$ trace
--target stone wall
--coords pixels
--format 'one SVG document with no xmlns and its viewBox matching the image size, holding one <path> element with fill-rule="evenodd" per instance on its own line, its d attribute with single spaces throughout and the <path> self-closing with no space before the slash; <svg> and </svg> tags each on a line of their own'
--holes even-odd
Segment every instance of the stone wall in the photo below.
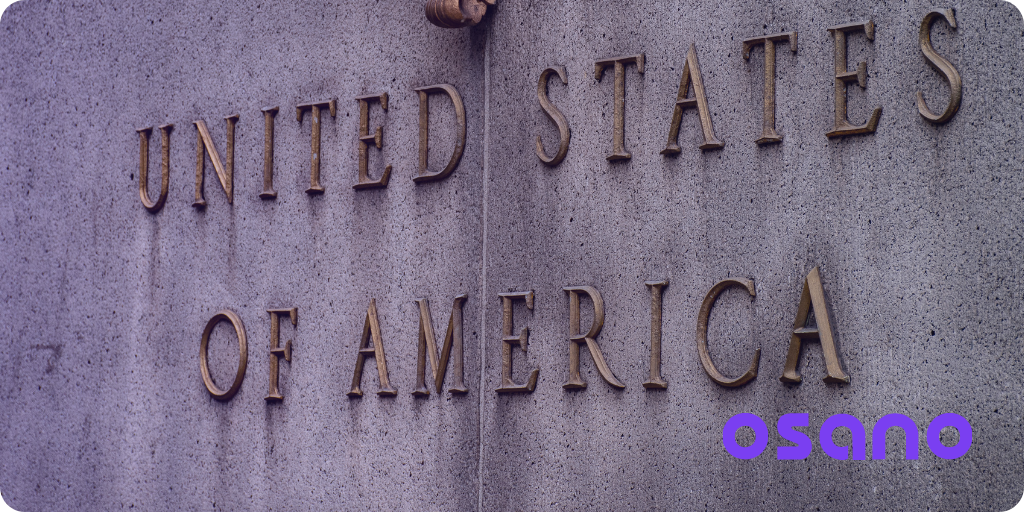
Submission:
<svg viewBox="0 0 1024 512">
<path fill-rule="evenodd" d="M 1022 216 L 1022 15 L 998 0 L 938 5 L 916 2 L 575 2 L 500 0 L 476 27 L 444 30 L 428 23 L 421 2 L 50 2 L 21 0 L 0 20 L 0 290 L 7 312 L 0 326 L 0 491 L 17 510 L 782 510 L 1006 510 L 1021 498 L 1022 446 Z M 420 183 L 420 86 L 454 85 L 465 105 L 465 150 L 452 175 Z M 801 384 L 780 383 L 806 276 L 818 267 L 847 384 L 827 383 L 822 344 L 807 341 L 800 362 Z M 200 340 L 209 319 L 225 308 L 239 315 L 246 331 L 248 363 L 239 392 L 227 402 L 213 399 L 200 374 Z M 421 327 L 418 299 L 427 298 L 440 351 L 456 297 L 464 294 L 462 329 L 465 394 L 452 393 L 454 357 L 439 394 L 427 359 L 428 396 L 415 396 Z M 606 382 L 584 344 L 580 364 L 584 390 L 563 389 L 570 375 L 570 295 L 563 288 L 586 286 L 601 293 L 606 318 L 595 342 L 622 390 Z M 848 67 L 866 61 L 866 88 L 848 84 L 849 120 L 857 125 L 882 108 L 874 133 L 829 138 L 835 119 L 835 43 L 828 27 L 872 20 L 875 34 L 848 33 Z M 924 15 L 934 8 L 954 8 L 957 28 L 936 21 L 931 42 L 963 77 L 963 103 L 950 121 L 934 125 L 917 113 L 916 92 L 941 112 L 951 89 L 923 56 L 917 35 Z M 711 122 L 723 148 L 704 150 L 698 112 L 684 109 L 676 155 L 663 155 L 690 45 L 697 56 Z M 698 312 L 710 288 L 726 278 L 753 280 L 756 296 L 730 286 L 711 309 L 707 344 L 716 368 L 729 377 L 742 375 L 760 348 L 757 378 L 736 388 L 711 381 L 697 351 Z M 793 31 L 798 44 L 776 44 L 776 127 L 783 141 L 759 146 L 764 108 L 764 46 L 743 57 L 743 39 Z M 210 156 L 204 156 L 206 207 L 195 209 L 197 120 L 204 120 L 220 159 L 227 162 L 227 117 L 236 114 L 232 202 L 227 201 Z M 818 445 L 819 426 L 833 414 L 852 414 L 867 427 L 868 460 L 833 460 Z M 441 171 L 459 140 L 456 109 L 444 93 L 429 95 L 429 172 Z M 958 460 L 938 459 L 924 443 L 928 422 L 942 413 L 958 413 L 974 427 L 972 449 Z M 754 460 L 735 459 L 721 446 L 723 424 L 744 412 L 760 415 L 772 432 L 766 451 Z M 375 180 L 392 165 L 387 187 L 357 190 L 360 96 L 388 93 L 388 109 L 369 104 L 369 130 L 382 126 L 382 149 L 368 148 L 368 169 Z M 904 460 L 903 433 L 891 431 L 886 460 L 871 460 L 871 425 L 890 412 L 908 415 L 920 427 L 920 459 Z M 375 357 L 365 359 L 360 398 L 348 396 L 371 301 L 395 396 L 382 396 Z M 534 152 L 538 134 L 548 156 L 558 149 L 559 133 L 537 100 L 538 77 L 550 66 L 564 66 L 567 84 L 552 74 L 547 91 L 572 133 L 564 161 L 546 167 Z M 786 413 L 808 413 L 814 452 L 804 460 L 776 460 L 775 421 Z M 168 194 L 160 211 L 148 212 L 139 197 L 140 128 L 149 128 L 149 198 L 160 193 L 161 126 L 170 123 Z M 623 143 L 632 158 L 610 162 L 615 134 L 615 69 L 595 78 L 596 61 L 643 54 L 644 66 L 624 65 Z M 220 322 L 210 335 L 210 374 L 225 389 L 236 373 L 239 346 L 229 324 Z M 661 366 L 667 389 L 650 389 L 651 293 L 647 281 L 664 281 Z M 336 98 L 336 114 L 321 116 L 320 194 L 310 194 L 312 111 L 297 121 L 296 106 Z M 512 337 L 528 327 L 527 352 L 503 342 L 503 292 L 533 292 L 533 308 L 513 299 Z M 270 355 L 271 309 L 295 307 L 297 324 L 281 319 L 281 345 L 292 339 L 292 361 Z M 273 138 L 274 199 L 263 198 L 266 107 L 278 107 Z M 516 385 L 540 371 L 530 393 L 500 393 L 506 345 Z M 271 360 L 279 365 L 281 401 L 266 401 Z M 582 295 L 581 330 L 593 324 L 595 303 Z"/>
</svg>

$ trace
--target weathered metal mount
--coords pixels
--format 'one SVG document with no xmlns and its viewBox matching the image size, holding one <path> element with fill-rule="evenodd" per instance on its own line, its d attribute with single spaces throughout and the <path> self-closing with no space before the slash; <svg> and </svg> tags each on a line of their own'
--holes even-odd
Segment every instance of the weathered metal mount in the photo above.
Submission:
<svg viewBox="0 0 1024 512">
<path fill-rule="evenodd" d="M 496 0 L 428 0 L 425 5 L 425 15 L 431 23 L 442 28 L 458 28 L 475 25 L 480 22 L 486 11 L 488 5 L 494 5 Z"/>
</svg>

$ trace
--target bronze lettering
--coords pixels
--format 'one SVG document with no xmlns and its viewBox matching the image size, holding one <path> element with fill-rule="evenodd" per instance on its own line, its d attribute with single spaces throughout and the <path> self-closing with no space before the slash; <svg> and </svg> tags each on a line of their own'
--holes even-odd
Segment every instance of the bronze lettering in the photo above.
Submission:
<svg viewBox="0 0 1024 512">
<path fill-rule="evenodd" d="M 776 130 L 775 116 L 776 112 L 776 43 L 788 42 L 791 52 L 795 54 L 797 50 L 797 31 L 789 32 L 751 38 L 743 41 L 743 58 L 749 60 L 751 48 L 763 44 L 765 57 L 764 72 L 764 96 L 763 127 L 761 136 L 755 142 L 760 145 L 782 141 L 782 137 Z"/>
<path fill-rule="evenodd" d="M 200 354 L 200 367 L 203 381 L 208 391 L 214 399 L 221 401 L 227 401 L 234 397 L 241 387 L 247 367 L 247 341 L 244 326 L 240 318 L 233 312 L 229 310 L 222 310 L 213 316 L 208 322 L 205 328 L 201 339 Z M 232 324 L 238 340 L 239 348 L 239 361 L 235 378 L 230 388 L 226 392 L 217 387 L 209 372 L 208 359 L 208 352 L 209 338 L 215 326 L 222 321 L 226 321 Z"/>
<path fill-rule="evenodd" d="M 702 150 L 718 149 L 724 147 L 724 143 L 717 139 L 715 135 L 708 105 L 701 72 L 695 49 L 695 45 L 691 43 L 683 68 L 680 86 L 677 96 L 666 147 L 660 153 L 664 155 L 675 155 L 681 153 L 681 148 L 678 144 L 678 136 L 683 113 L 686 108 L 696 108 L 700 119 L 704 142 L 698 147 Z M 689 89 L 692 82 L 694 92 L 694 98 L 688 98 Z"/>
<path fill-rule="evenodd" d="M 362 397 L 363 393 L 361 389 L 361 379 L 366 358 L 373 357 L 377 366 L 380 388 L 377 394 L 381 396 L 397 396 L 397 391 L 390 386 L 385 355 L 380 327 L 375 303 L 375 299 L 371 299 L 364 322 L 364 328 L 358 350 L 357 361 L 354 371 L 351 391 L 346 394 L 350 397 Z"/>
<path fill-rule="evenodd" d="M 870 41 L 874 40 L 875 27 L 873 21 L 846 24 L 827 28 L 833 34 L 835 43 L 835 123 L 833 129 L 825 134 L 831 138 L 859 134 L 872 133 L 876 130 L 881 112 L 881 107 L 875 108 L 868 122 L 857 126 L 851 124 L 848 119 L 847 108 L 847 83 L 856 82 L 864 90 L 867 85 L 867 77 L 866 62 L 862 61 L 858 65 L 856 71 L 849 71 L 847 67 L 847 34 L 853 32 L 864 31 L 866 38 Z"/>
<path fill-rule="evenodd" d="M 519 336 L 514 336 L 513 300 L 524 300 L 527 309 L 532 310 L 534 306 L 534 294 L 532 290 L 525 292 L 498 293 L 502 301 L 503 312 L 502 349 L 502 385 L 495 391 L 499 393 L 530 393 L 534 391 L 539 373 L 539 369 L 532 370 L 527 384 L 521 386 L 512 380 L 512 345 L 518 345 L 526 354 L 529 334 L 529 329 L 524 327 Z"/>
<path fill-rule="evenodd" d="M 567 84 L 567 79 L 565 68 L 560 66 L 546 68 L 541 74 L 538 83 L 537 94 L 541 107 L 556 125 L 559 132 L 559 148 L 554 157 L 548 157 L 545 153 L 540 135 L 536 136 L 536 153 L 541 162 L 548 166 L 556 166 L 564 160 L 568 149 L 571 136 L 570 130 L 565 117 L 560 110 L 551 103 L 548 97 L 547 88 L 548 79 L 552 74 L 557 74 L 563 84 Z"/>
<path fill-rule="evenodd" d="M 958 112 L 962 97 L 962 82 L 959 73 L 952 63 L 937 53 L 931 43 L 931 26 L 937 19 L 944 18 L 952 29 L 957 28 L 953 10 L 949 9 L 942 10 L 936 9 L 927 13 L 922 21 L 919 34 L 919 41 L 921 49 L 930 66 L 942 74 L 949 84 L 950 88 L 950 99 L 943 113 L 939 115 L 933 114 L 926 104 L 922 92 L 917 91 L 917 104 L 920 115 L 930 122 L 940 124 L 947 122 Z"/>
<path fill-rule="evenodd" d="M 233 177 L 235 126 L 239 118 L 236 114 L 225 118 L 227 125 L 226 163 L 222 163 L 204 120 L 198 120 L 194 122 L 197 128 L 198 135 L 197 140 L 197 154 L 195 200 L 192 206 L 201 209 L 206 206 L 204 194 L 205 157 L 208 155 L 227 198 L 228 204 L 233 204 Z"/>
<path fill-rule="evenodd" d="M 462 157 L 466 141 L 466 116 L 463 101 L 457 90 L 453 86 L 446 84 L 440 84 L 413 89 L 419 94 L 419 133 L 420 137 L 419 166 L 419 174 L 413 178 L 416 183 L 423 183 L 442 180 L 450 175 L 458 165 Z M 456 114 L 456 126 L 457 130 L 456 143 L 453 153 L 447 165 L 442 171 L 435 173 L 428 172 L 429 106 L 428 95 L 434 93 L 445 93 L 452 100 Z"/>
<path fill-rule="evenodd" d="M 261 109 L 264 114 L 265 124 L 264 166 L 264 185 L 263 190 L 258 196 L 263 199 L 276 199 L 277 193 L 273 187 L 274 138 L 274 123 L 275 117 L 279 110 L 279 107 L 269 107 Z"/>
<path fill-rule="evenodd" d="M 664 288 L 668 286 L 668 280 L 661 281 L 649 281 L 644 283 L 651 291 L 651 341 L 650 364 L 650 378 L 642 384 L 645 389 L 667 389 L 668 383 L 661 375 L 662 312 L 662 299 Z"/>
<path fill-rule="evenodd" d="M 600 81 L 606 67 L 613 67 L 614 71 L 613 144 L 613 153 L 605 158 L 609 161 L 629 160 L 632 155 L 624 149 L 624 106 L 625 84 L 625 64 L 636 63 L 638 74 L 644 74 L 645 54 L 638 55 L 617 57 L 595 61 L 595 80 Z"/>
<path fill-rule="evenodd" d="M 283 348 L 280 345 L 280 316 L 288 316 L 293 326 L 297 326 L 297 308 L 289 308 L 287 309 L 268 309 L 267 311 L 270 315 L 271 325 L 270 340 L 269 389 L 268 394 L 265 398 L 266 401 L 278 401 L 283 400 L 283 396 L 279 390 L 279 359 L 282 357 L 290 363 L 292 351 L 292 341 L 288 340 Z"/>
<path fill-rule="evenodd" d="M 605 314 L 603 300 L 599 292 L 591 286 L 580 286 L 563 288 L 569 295 L 569 328 L 570 336 L 569 355 L 570 363 L 568 380 L 562 387 L 566 389 L 586 389 L 587 383 L 580 377 L 580 345 L 586 344 L 598 370 L 604 380 L 614 387 L 621 389 L 625 387 L 615 376 L 609 368 L 595 339 L 603 327 Z M 585 293 L 593 303 L 594 313 L 592 324 L 587 334 L 580 335 L 580 293 Z"/>
<path fill-rule="evenodd" d="M 352 187 L 357 190 L 375 188 L 383 188 L 387 186 L 392 169 L 392 165 L 387 165 L 380 179 L 375 181 L 369 177 L 368 164 L 368 152 L 369 144 L 373 143 L 377 149 L 382 149 L 383 139 L 383 130 L 381 126 L 376 127 L 374 135 L 369 133 L 369 103 L 379 102 L 383 111 L 388 111 L 388 96 L 386 92 L 379 95 L 368 95 L 355 98 L 360 107 L 358 146 L 358 182 Z"/>
<path fill-rule="evenodd" d="M 151 213 L 158 213 L 165 204 L 169 186 L 169 137 L 174 125 L 169 123 L 159 127 L 161 132 L 162 146 L 161 150 L 162 160 L 160 193 L 156 201 L 149 199 L 148 188 L 149 137 L 153 128 L 146 128 L 138 129 L 140 141 L 139 183 L 140 197 L 144 208 Z"/>
<path fill-rule="evenodd" d="M 336 100 L 332 99 L 327 101 L 316 102 L 298 105 L 296 109 L 297 122 L 302 123 L 303 113 L 307 110 L 312 112 L 311 127 L 311 183 L 310 188 L 306 190 L 306 194 L 317 195 L 323 194 L 325 190 L 320 181 L 321 145 L 321 113 L 324 108 L 327 108 L 331 117 L 336 117 Z"/>
<path fill-rule="evenodd" d="M 755 296 L 755 288 L 752 280 L 736 279 L 726 279 L 717 283 L 707 294 L 702 303 L 698 314 L 697 333 L 697 343 L 698 351 L 703 367 L 710 378 L 718 384 L 727 387 L 738 387 L 756 378 L 761 351 L 760 349 L 756 349 L 754 358 L 747 372 L 736 378 L 729 378 L 720 373 L 712 361 L 707 345 L 707 337 L 708 323 L 711 310 L 718 296 L 726 289 L 732 286 L 740 286 L 745 288 L 751 296 Z"/>
<path fill-rule="evenodd" d="M 454 356 L 453 383 L 449 389 L 450 394 L 465 394 L 469 391 L 463 382 L 463 334 L 462 307 L 468 296 L 464 294 L 455 297 L 440 355 L 438 354 L 429 305 L 427 299 L 416 299 L 420 313 L 418 358 L 416 383 L 419 387 L 411 394 L 418 396 L 427 396 L 431 393 L 425 382 L 426 377 L 425 373 L 426 359 L 428 354 L 436 391 L 441 394 L 443 381 L 450 360 L 450 356 Z"/>
<path fill-rule="evenodd" d="M 802 379 L 797 369 L 804 341 L 818 339 L 821 344 L 828 374 L 823 380 L 827 383 L 850 383 L 850 378 L 843 370 L 838 354 L 832 331 L 829 311 L 826 303 L 819 270 L 816 266 L 805 279 L 786 362 L 784 373 L 780 380 L 787 383 L 800 383 Z M 816 327 L 806 327 L 809 311 L 813 307 Z"/>
</svg>

